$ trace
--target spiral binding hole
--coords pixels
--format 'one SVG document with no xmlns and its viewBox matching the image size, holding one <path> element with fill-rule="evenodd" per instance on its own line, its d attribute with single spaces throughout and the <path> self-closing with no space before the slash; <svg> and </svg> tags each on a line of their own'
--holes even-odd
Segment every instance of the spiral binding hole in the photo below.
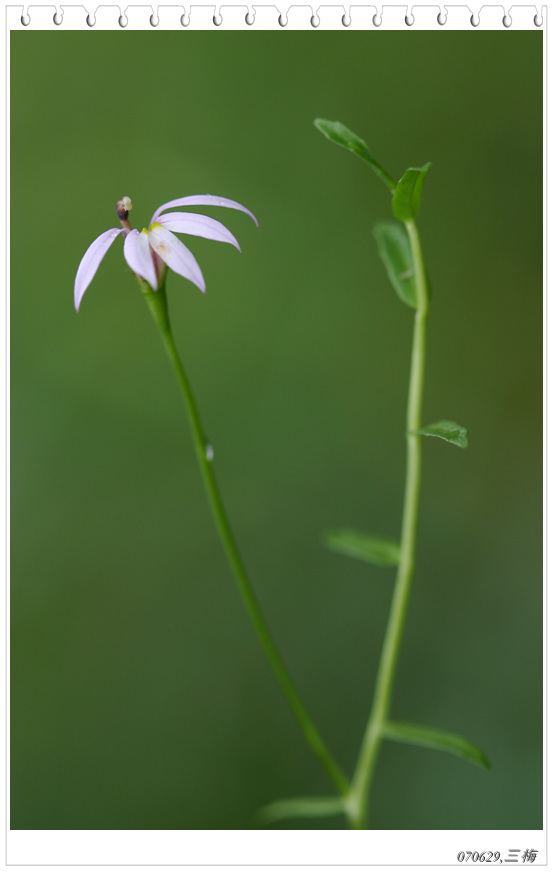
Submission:
<svg viewBox="0 0 553 872">
<path fill-rule="evenodd" d="M 21 24 L 26 27 L 29 26 L 31 20 L 29 15 L 27 13 L 26 17 L 25 15 L 21 15 Z"/>
<path fill-rule="evenodd" d="M 63 11 L 56 10 L 53 16 L 53 23 L 57 26 L 61 26 L 63 22 Z M 441 10 L 437 16 L 437 23 L 443 27 L 447 22 L 447 11 Z M 255 21 L 255 12 L 247 11 L 244 22 L 251 27 Z M 377 12 L 372 17 L 373 26 L 379 28 L 382 24 L 382 15 Z M 471 27 L 480 27 L 480 19 L 478 14 L 472 13 L 470 19 Z M 502 23 L 505 28 L 509 28 L 513 25 L 512 18 L 509 14 L 505 14 L 502 19 Z M 415 16 L 411 13 L 405 15 L 405 26 L 412 27 L 415 23 Z M 318 28 L 320 24 L 320 17 L 315 12 L 310 19 L 310 23 L 313 28 Z M 352 18 L 345 13 L 341 16 L 341 23 L 343 27 L 350 27 Z M 20 20 L 22 26 L 28 27 L 32 21 L 29 14 L 22 14 Z M 125 14 L 121 14 L 118 19 L 118 23 L 121 28 L 126 28 L 128 24 L 128 18 Z M 223 22 L 222 14 L 213 14 L 213 25 L 217 27 L 221 26 Z M 279 25 L 284 28 L 289 24 L 286 14 L 280 13 L 278 20 Z M 536 13 L 533 19 L 534 25 L 540 29 L 543 25 L 543 17 Z M 86 18 L 87 27 L 93 27 L 97 24 L 95 17 L 89 13 Z M 148 20 L 152 27 L 159 27 L 159 17 L 152 14 Z M 179 20 L 183 27 L 188 27 L 190 20 L 185 11 Z"/>
<path fill-rule="evenodd" d="M 537 12 L 533 20 L 535 26 L 538 27 L 542 27 L 543 23 L 543 18 L 539 18 Z"/>
</svg>

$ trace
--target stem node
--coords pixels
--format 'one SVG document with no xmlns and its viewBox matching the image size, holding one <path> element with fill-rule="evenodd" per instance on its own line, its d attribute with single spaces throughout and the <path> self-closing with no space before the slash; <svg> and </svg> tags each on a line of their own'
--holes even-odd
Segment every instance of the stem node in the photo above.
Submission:
<svg viewBox="0 0 553 872">
<path fill-rule="evenodd" d="M 366 821 L 369 793 L 382 737 L 382 728 L 388 718 L 398 658 L 406 617 L 415 562 L 416 538 L 420 498 L 422 462 L 422 445 L 420 435 L 414 435 L 411 431 L 420 429 L 424 381 L 428 295 L 425 270 L 419 236 L 415 221 L 405 222 L 412 251 L 417 291 L 417 308 L 415 314 L 410 377 L 407 407 L 407 461 L 399 564 L 389 617 L 378 670 L 372 706 L 352 784 L 358 811 L 357 824 L 362 819 Z"/>
</svg>

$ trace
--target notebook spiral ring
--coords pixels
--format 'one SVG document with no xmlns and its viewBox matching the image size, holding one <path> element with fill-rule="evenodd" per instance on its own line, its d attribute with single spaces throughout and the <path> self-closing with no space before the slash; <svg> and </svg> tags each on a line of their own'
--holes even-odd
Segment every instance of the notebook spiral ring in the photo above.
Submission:
<svg viewBox="0 0 553 872">
<path fill-rule="evenodd" d="M 476 8 L 440 5 L 426 6 L 415 4 L 404 5 L 366 4 L 315 6 L 299 4 L 281 8 L 273 4 L 247 5 L 192 5 L 186 6 L 143 5 L 121 6 L 102 4 L 94 7 L 24 6 L 20 18 L 21 27 L 39 26 L 45 14 L 57 28 L 65 24 L 65 9 L 80 10 L 85 24 L 89 29 L 98 26 L 98 16 L 102 17 L 102 27 L 129 28 L 140 26 L 144 30 L 143 23 L 136 25 L 135 20 L 143 10 L 150 13 L 146 22 L 153 29 L 166 27 L 167 10 L 182 9 L 178 22 L 181 28 L 188 28 L 197 23 L 198 16 L 210 12 L 210 18 L 202 17 L 200 29 L 221 28 L 226 25 L 236 29 L 241 26 L 254 27 L 261 17 L 260 29 L 319 29 L 347 29 L 353 26 L 363 30 L 378 29 L 410 30 L 431 25 L 446 28 L 451 21 L 453 9 L 457 17 L 457 28 L 475 29 L 484 26 L 496 29 L 516 27 L 513 10 L 526 13 L 526 29 L 530 24 L 539 29 L 544 26 L 543 6 L 514 6 L 484 5 Z"/>
</svg>

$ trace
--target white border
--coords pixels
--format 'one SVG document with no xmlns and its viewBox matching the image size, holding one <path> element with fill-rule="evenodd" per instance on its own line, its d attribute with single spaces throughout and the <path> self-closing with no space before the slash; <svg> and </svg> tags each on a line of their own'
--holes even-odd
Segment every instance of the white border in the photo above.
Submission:
<svg viewBox="0 0 553 872">
<path fill-rule="evenodd" d="M 540 4 L 497 4 L 493 5 L 436 3 L 420 4 L 405 3 L 396 5 L 352 3 L 309 4 L 300 2 L 293 4 L 283 0 L 282 4 L 236 3 L 201 3 L 129 4 L 125 3 L 39 4 L 8 5 L 8 29 L 51 30 L 125 29 L 134 30 L 166 29 L 275 30 L 342 30 L 496 30 L 536 30 L 535 16 L 545 19 L 546 7 Z"/>
<path fill-rule="evenodd" d="M 546 831 L 318 831 L 253 830 L 249 831 L 91 831 L 41 831 L 8 830 L 5 834 L 4 865 L 33 866 L 150 866 L 183 865 L 188 867 L 231 866 L 319 866 L 391 868 L 408 866 L 439 867 L 463 866 L 457 860 L 458 851 L 499 851 L 506 860 L 511 849 L 536 849 L 538 853 L 534 866 L 546 865 Z M 86 16 L 92 14 L 95 29 L 152 29 L 151 17 L 159 29 L 299 29 L 406 30 L 405 16 L 411 19 L 410 29 L 460 30 L 513 28 L 535 29 L 533 16 L 541 14 L 546 35 L 544 51 L 547 62 L 546 7 L 529 4 L 480 7 L 463 4 L 343 5 L 316 6 L 236 5 L 192 3 L 168 5 L 105 5 L 87 8 L 83 5 L 34 5 L 6 6 L 6 65 L 5 80 L 6 107 L 9 114 L 9 29 L 91 29 Z M 9 296 L 6 292 L 6 356 L 2 361 L 6 400 L 4 414 L 5 451 L 8 458 L 9 436 L 6 427 L 9 392 Z M 551 371 L 553 356 L 548 354 L 546 341 L 550 315 L 544 293 L 544 384 L 552 384 Z M 547 265 L 547 246 L 553 242 L 544 199 L 544 276 Z M 544 63 L 544 116 L 546 120 L 547 93 L 552 93 L 548 63 Z M 547 513 L 544 492 L 544 536 L 553 535 L 553 523 Z M 9 223 L 6 210 L 5 261 L 9 271 Z M 550 406 L 546 403 L 544 421 L 544 448 L 552 427 L 547 428 Z M 5 172 L 6 201 L 9 205 L 9 172 Z M 6 168 L 9 164 L 9 138 L 5 135 Z M 7 493 L 10 470 L 6 461 L 4 479 Z M 549 137 L 544 137 L 544 159 L 548 156 Z M 551 485 L 549 467 L 545 466 L 546 484 Z M 546 626 L 546 597 L 544 589 L 544 639 Z M 9 543 L 5 539 L 6 556 L 9 560 Z M 21 18 L 29 16 L 28 24 L 23 26 Z M 544 645 L 544 668 L 548 649 Z M 547 790 L 544 784 L 544 809 Z M 10 605 L 7 591 L 6 608 Z"/>
<path fill-rule="evenodd" d="M 545 865 L 544 840 L 541 831 L 374 831 L 322 830 L 179 831 L 10 831 L 9 836 L 8 864 L 37 865 L 189 865 L 208 866 L 229 865 L 252 866 L 383 866 L 451 866 L 466 868 L 473 864 L 459 863 L 456 858 L 460 851 L 500 851 L 502 857 L 507 859 L 511 850 L 520 849 L 519 859 L 526 848 L 539 851 L 533 866 Z M 480 869 L 500 868 L 498 864 L 479 864 Z"/>
</svg>

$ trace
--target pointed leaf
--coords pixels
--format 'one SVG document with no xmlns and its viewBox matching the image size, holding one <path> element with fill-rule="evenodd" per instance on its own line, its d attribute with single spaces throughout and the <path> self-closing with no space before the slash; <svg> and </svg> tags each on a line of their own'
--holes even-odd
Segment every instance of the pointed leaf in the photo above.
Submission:
<svg viewBox="0 0 553 872">
<path fill-rule="evenodd" d="M 417 290 L 414 273 L 414 267 L 409 239 L 403 225 L 396 222 L 378 222 L 373 229 L 373 233 L 376 239 L 379 253 L 385 267 L 388 277 L 401 300 L 412 308 L 417 308 Z"/>
<path fill-rule="evenodd" d="M 276 801 L 258 811 L 257 816 L 262 823 L 269 824 L 283 819 L 299 817 L 314 818 L 337 815 L 345 812 L 342 797 L 301 797 L 285 800 Z"/>
<path fill-rule="evenodd" d="M 405 743 L 419 745 L 438 750 L 444 750 L 476 764 L 486 769 L 490 769 L 491 765 L 483 752 L 461 736 L 441 730 L 404 722 L 389 722 L 382 728 L 382 734 L 384 738 Z"/>
<path fill-rule="evenodd" d="M 442 420 L 430 425 L 428 425 L 419 430 L 410 431 L 409 433 L 437 437 L 463 448 L 469 447 L 468 430 L 455 422 L 446 420 Z"/>
<path fill-rule="evenodd" d="M 422 190 L 425 177 L 431 167 L 431 163 L 427 163 L 421 168 L 408 168 L 398 183 L 392 201 L 392 208 L 396 218 L 404 222 L 414 219 L 417 215 L 422 194 Z"/>
<path fill-rule="evenodd" d="M 365 142 L 339 121 L 333 122 L 323 119 L 316 119 L 314 122 L 315 126 L 331 141 L 346 148 L 359 156 L 368 163 L 376 174 L 386 185 L 393 194 L 396 188 L 396 184 L 392 177 L 377 163 L 370 153 Z"/>
<path fill-rule="evenodd" d="M 324 537 L 325 544 L 333 551 L 371 563 L 381 566 L 393 566 L 399 564 L 400 546 L 396 541 L 386 538 L 370 536 L 362 532 L 350 529 L 343 529 L 329 532 Z"/>
</svg>

